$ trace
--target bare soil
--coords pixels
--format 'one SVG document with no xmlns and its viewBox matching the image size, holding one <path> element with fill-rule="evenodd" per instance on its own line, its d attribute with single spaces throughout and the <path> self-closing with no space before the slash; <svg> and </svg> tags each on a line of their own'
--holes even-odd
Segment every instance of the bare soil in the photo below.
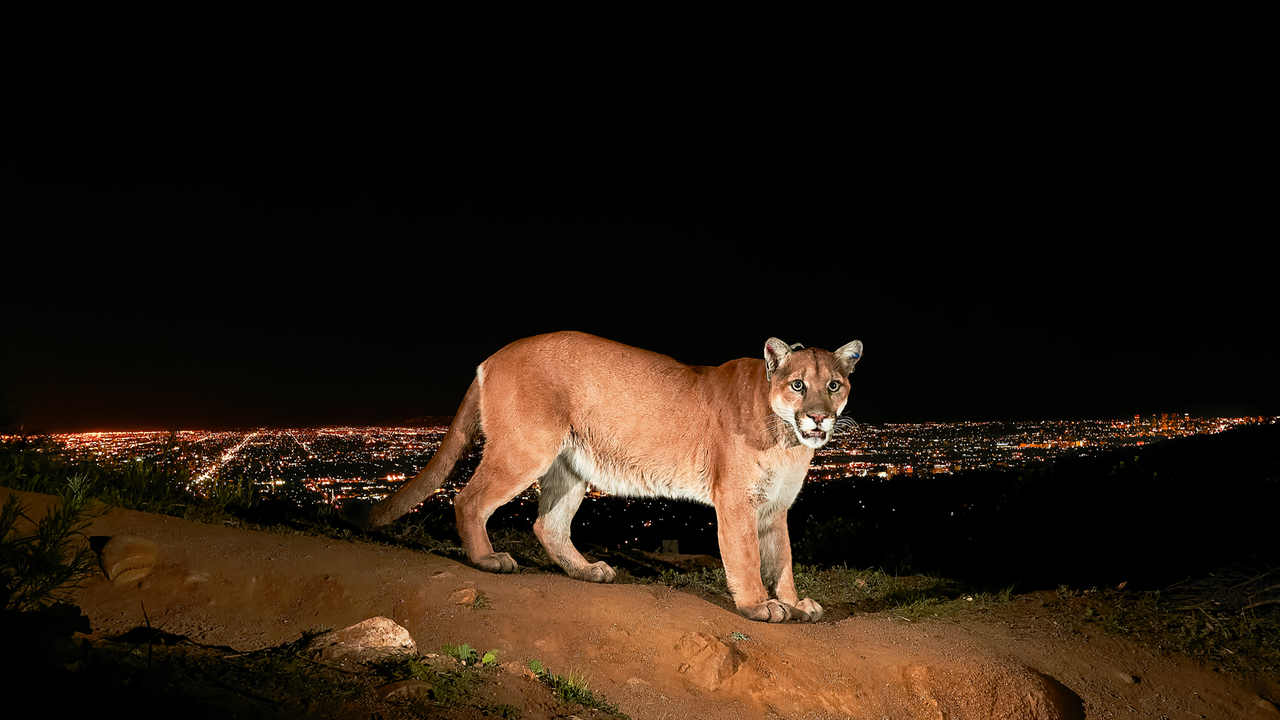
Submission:
<svg viewBox="0 0 1280 720">
<path fill-rule="evenodd" d="M 500 650 L 504 670 L 493 669 L 484 690 L 526 718 L 570 716 L 521 668 L 534 657 L 555 673 L 584 672 L 594 691 L 636 719 L 839 718 L 947 719 L 1096 718 L 1279 718 L 1280 682 L 1274 677 L 1234 675 L 1106 633 L 1058 608 L 1049 593 L 1022 595 L 999 617 L 909 621 L 883 614 L 850 616 L 830 623 L 769 625 L 754 623 L 695 595 L 652 584 L 592 585 L 542 571 L 495 576 L 433 554 L 369 543 L 207 525 L 116 508 L 93 521 L 90 536 L 139 536 L 156 542 L 161 550 L 150 575 L 139 583 L 117 585 L 100 575 L 75 593 L 74 600 L 91 620 L 91 639 L 115 637 L 144 624 L 207 645 L 250 651 L 294 641 L 305 631 L 346 627 L 382 615 L 407 628 L 422 653 L 437 652 L 444 643 Z M 473 708 L 439 711 L 438 717 L 481 717 L 484 712 Z M 398 717 L 391 707 L 363 711 L 363 716 Z M 28 505 L 39 505 L 45 497 L 19 492 Z M 601 712 L 577 710 L 577 717 L 602 717 Z"/>
</svg>

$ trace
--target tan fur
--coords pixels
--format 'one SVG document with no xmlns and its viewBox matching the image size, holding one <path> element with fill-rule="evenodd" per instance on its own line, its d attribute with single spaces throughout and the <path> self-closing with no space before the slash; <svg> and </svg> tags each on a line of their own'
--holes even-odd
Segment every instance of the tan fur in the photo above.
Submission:
<svg viewBox="0 0 1280 720">
<path fill-rule="evenodd" d="M 761 621 L 817 620 L 823 609 L 810 599 L 799 600 L 793 582 L 786 513 L 800 489 L 815 448 L 827 442 L 848 397 L 848 376 L 863 350 L 856 340 L 834 353 L 813 349 L 793 349 L 774 337 L 765 343 L 764 359 L 739 359 L 714 368 L 687 366 L 667 357 L 581 333 L 565 332 L 527 338 L 508 345 L 483 362 L 437 454 L 416 478 L 374 509 L 369 524 L 385 524 L 406 513 L 438 488 L 480 431 L 487 437 L 483 458 L 471 480 L 455 499 L 458 530 L 469 559 L 483 570 L 508 573 L 518 566 L 507 553 L 494 553 L 484 525 L 494 511 L 538 480 L 541 496 L 535 532 L 549 553 L 572 578 L 608 583 L 615 572 L 604 562 L 589 563 L 571 543 L 570 522 L 590 484 L 612 495 L 677 498 L 712 504 L 716 510 L 720 548 L 734 602 L 742 615 Z"/>
</svg>

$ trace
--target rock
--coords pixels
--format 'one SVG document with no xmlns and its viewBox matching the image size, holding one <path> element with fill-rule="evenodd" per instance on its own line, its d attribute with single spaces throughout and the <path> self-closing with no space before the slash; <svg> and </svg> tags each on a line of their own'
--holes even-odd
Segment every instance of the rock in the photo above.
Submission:
<svg viewBox="0 0 1280 720">
<path fill-rule="evenodd" d="M 676 646 L 682 661 L 677 670 L 694 684 L 706 690 L 714 690 L 720 687 L 734 675 L 743 659 L 740 651 L 711 635 L 703 632 L 687 633 Z"/>
<path fill-rule="evenodd" d="M 159 555 L 159 546 L 151 540 L 131 535 L 119 535 L 111 538 L 102 549 L 100 564 L 108 579 L 118 586 L 125 586 L 136 584 L 150 575 Z"/>
<path fill-rule="evenodd" d="M 307 652 L 322 659 L 347 668 L 417 654 L 416 645 L 407 630 L 385 617 L 375 617 L 344 629 L 328 632 L 317 637 L 308 645 Z"/>
<path fill-rule="evenodd" d="M 1266 699 L 1259 696 L 1256 702 L 1256 706 L 1265 713 L 1280 716 L 1280 709 L 1277 705 Z"/>
<path fill-rule="evenodd" d="M 478 591 L 474 588 L 465 588 L 452 593 L 446 602 L 453 604 L 474 604 L 479 596 Z"/>
<path fill-rule="evenodd" d="M 429 653 L 425 655 L 419 656 L 418 660 L 424 665 L 439 673 L 445 673 L 457 671 L 460 664 L 458 660 L 452 657 L 433 653 Z"/>
</svg>

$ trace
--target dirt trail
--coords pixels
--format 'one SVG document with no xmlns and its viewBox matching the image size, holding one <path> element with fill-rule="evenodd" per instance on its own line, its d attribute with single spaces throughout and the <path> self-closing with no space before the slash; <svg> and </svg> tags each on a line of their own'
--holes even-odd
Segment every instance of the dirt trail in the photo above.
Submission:
<svg viewBox="0 0 1280 720">
<path fill-rule="evenodd" d="M 76 601 L 91 620 L 94 636 L 110 636 L 144 624 L 143 606 L 152 626 L 204 643 L 251 650 L 295 640 L 303 630 L 346 627 L 374 616 L 387 616 L 408 629 L 423 652 L 449 643 L 503 651 L 503 659 L 522 663 L 536 657 L 553 671 L 581 670 L 592 678 L 592 687 L 634 718 L 977 718 L 1280 718 L 1264 697 L 1276 698 L 1280 688 L 1275 679 L 1231 678 L 1184 659 L 1163 657 L 1135 644 L 1038 617 L 1034 597 L 1018 598 L 1028 608 L 1012 626 L 932 621 L 909 623 L 879 616 L 856 616 L 832 623 L 771 625 L 753 623 L 689 594 L 658 586 L 589 584 L 550 574 L 489 575 L 445 558 L 405 549 L 207 525 L 117 508 L 92 522 L 90 535 L 145 537 L 161 548 L 156 566 L 141 586 L 118 587 L 100 577 L 77 593 Z M 479 593 L 483 603 L 460 603 L 471 589 Z M 19 493 L 29 505 L 40 505 L 45 497 Z"/>
</svg>

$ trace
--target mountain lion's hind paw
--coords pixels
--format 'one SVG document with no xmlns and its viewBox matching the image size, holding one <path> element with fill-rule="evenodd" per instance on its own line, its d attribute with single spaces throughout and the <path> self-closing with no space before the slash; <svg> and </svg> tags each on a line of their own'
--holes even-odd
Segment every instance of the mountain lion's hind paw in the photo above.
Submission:
<svg viewBox="0 0 1280 720">
<path fill-rule="evenodd" d="M 507 553 L 503 552 L 501 553 L 495 553 L 481 558 L 475 562 L 477 568 L 488 572 L 499 573 L 512 573 L 518 571 L 518 563 Z"/>
<path fill-rule="evenodd" d="M 613 568 L 603 561 L 589 564 L 577 579 L 598 583 L 608 583 L 612 581 L 616 574 Z"/>
</svg>

